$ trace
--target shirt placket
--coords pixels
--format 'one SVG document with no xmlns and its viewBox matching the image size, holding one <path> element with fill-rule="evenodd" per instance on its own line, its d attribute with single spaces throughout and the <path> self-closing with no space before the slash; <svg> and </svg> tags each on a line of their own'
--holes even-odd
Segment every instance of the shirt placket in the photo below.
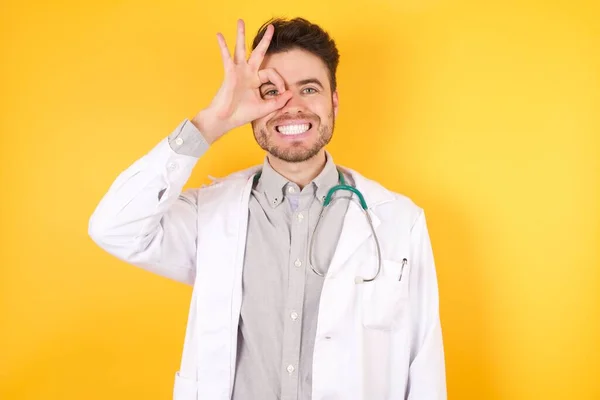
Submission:
<svg viewBox="0 0 600 400">
<path fill-rule="evenodd" d="M 285 310 L 282 361 L 282 381 L 281 400 L 297 400 L 300 371 L 300 353 L 302 333 L 302 319 L 305 289 L 305 272 L 309 224 L 308 211 L 311 200 L 310 196 L 302 195 L 299 200 L 300 202 L 295 210 L 291 208 L 291 242 L 289 262 L 289 269 L 288 292 Z M 287 190 L 289 195 L 293 196 L 299 190 L 294 186 L 289 186 Z"/>
</svg>

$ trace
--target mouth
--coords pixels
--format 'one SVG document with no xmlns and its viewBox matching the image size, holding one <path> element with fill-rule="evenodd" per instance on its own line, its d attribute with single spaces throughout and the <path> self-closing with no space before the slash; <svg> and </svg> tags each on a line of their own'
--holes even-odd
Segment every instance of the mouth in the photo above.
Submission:
<svg viewBox="0 0 600 400">
<path fill-rule="evenodd" d="M 294 136 L 304 134 L 312 128 L 312 123 L 301 123 L 299 124 L 278 125 L 275 128 L 276 131 L 285 136 Z"/>
</svg>

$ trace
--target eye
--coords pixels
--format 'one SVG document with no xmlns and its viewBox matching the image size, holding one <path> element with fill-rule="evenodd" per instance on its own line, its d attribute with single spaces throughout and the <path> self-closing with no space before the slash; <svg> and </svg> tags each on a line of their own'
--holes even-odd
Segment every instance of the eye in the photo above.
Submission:
<svg viewBox="0 0 600 400">
<path fill-rule="evenodd" d="M 277 96 L 278 92 L 276 89 L 271 89 L 269 90 L 268 90 L 263 93 L 263 97 Z"/>
<path fill-rule="evenodd" d="M 317 92 L 318 91 L 314 88 L 310 87 L 308 88 L 306 88 L 302 91 L 307 94 L 312 94 Z"/>
</svg>

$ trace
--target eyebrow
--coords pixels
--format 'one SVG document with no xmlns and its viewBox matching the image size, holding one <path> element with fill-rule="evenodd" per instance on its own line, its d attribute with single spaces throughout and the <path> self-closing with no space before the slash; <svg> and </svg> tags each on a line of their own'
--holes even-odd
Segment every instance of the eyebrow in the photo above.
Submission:
<svg viewBox="0 0 600 400">
<path fill-rule="evenodd" d="M 295 86 L 302 86 L 308 84 L 314 84 L 318 85 L 322 89 L 324 89 L 324 87 L 320 80 L 316 78 L 308 78 L 296 82 Z M 260 89 L 264 88 L 262 87 L 268 85 L 276 86 L 271 82 L 270 81 L 263 83 L 260 87 Z"/>
<path fill-rule="evenodd" d="M 316 84 L 322 88 L 323 89 L 324 87 L 322 83 L 316 78 L 309 78 L 307 79 L 301 80 L 297 82 L 296 83 L 297 86 L 300 86 L 308 84 Z"/>
</svg>

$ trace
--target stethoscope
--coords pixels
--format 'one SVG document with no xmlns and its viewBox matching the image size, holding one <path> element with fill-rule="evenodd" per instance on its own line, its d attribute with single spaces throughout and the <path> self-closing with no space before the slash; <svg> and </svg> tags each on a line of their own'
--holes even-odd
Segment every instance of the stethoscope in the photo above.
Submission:
<svg viewBox="0 0 600 400">
<path fill-rule="evenodd" d="M 312 256 L 315 239 L 321 221 L 329 209 L 330 205 L 342 198 L 348 198 L 351 202 L 356 203 L 353 196 L 347 197 L 338 197 L 334 198 L 333 196 L 336 191 L 343 190 L 356 194 L 359 200 L 360 206 L 369 224 L 376 246 L 378 261 L 377 271 L 373 277 L 369 278 L 360 277 L 360 276 L 355 277 L 355 283 L 359 283 L 370 282 L 376 279 L 380 273 L 382 266 L 382 260 L 380 244 L 376 234 L 372 219 L 368 211 L 368 207 L 362 193 L 354 187 L 346 184 L 345 178 L 340 170 L 338 169 L 339 184 L 330 188 L 323 202 L 323 206 L 316 222 L 309 247 L 309 264 L 312 271 L 320 277 L 324 277 L 325 273 L 318 269 L 313 262 Z M 261 175 L 261 170 L 254 177 L 253 182 L 255 186 Z"/>
</svg>

